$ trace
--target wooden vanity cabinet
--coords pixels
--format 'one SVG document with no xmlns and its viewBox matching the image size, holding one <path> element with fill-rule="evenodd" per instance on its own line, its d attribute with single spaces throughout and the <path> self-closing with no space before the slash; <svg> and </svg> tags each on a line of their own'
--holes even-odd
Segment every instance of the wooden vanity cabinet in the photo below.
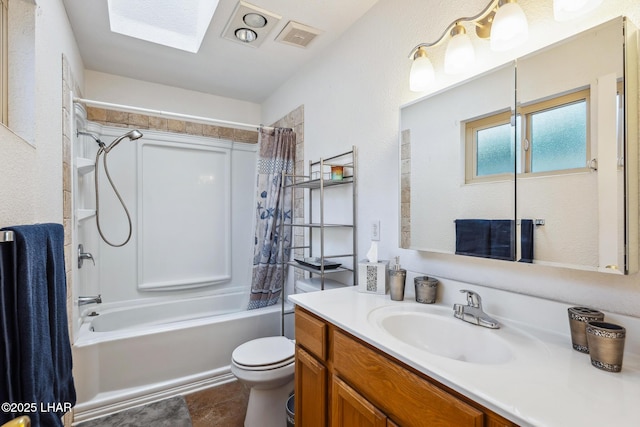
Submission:
<svg viewBox="0 0 640 427">
<path fill-rule="evenodd" d="M 418 427 L 422 426 L 455 427 L 518 427 L 509 421 L 386 354 L 300 307 L 296 307 L 295 323 L 296 329 L 296 348 L 295 411 L 296 425 L 307 427 Z"/>
<path fill-rule="evenodd" d="M 328 395 L 327 390 L 328 376 L 326 367 L 298 345 L 296 348 L 295 375 L 295 418 L 301 420 L 301 425 L 312 427 L 326 427 L 327 407 L 327 399 Z"/>
</svg>

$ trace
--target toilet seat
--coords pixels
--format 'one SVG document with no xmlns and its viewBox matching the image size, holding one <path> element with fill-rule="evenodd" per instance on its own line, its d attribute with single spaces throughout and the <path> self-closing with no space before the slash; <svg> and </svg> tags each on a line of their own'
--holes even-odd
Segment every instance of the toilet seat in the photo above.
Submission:
<svg viewBox="0 0 640 427">
<path fill-rule="evenodd" d="M 237 347 L 232 354 L 232 363 L 241 369 L 255 371 L 262 371 L 276 369 L 290 364 L 294 362 L 295 348 L 294 343 L 286 337 L 280 336 L 273 337 L 259 338 L 245 343 Z"/>
</svg>

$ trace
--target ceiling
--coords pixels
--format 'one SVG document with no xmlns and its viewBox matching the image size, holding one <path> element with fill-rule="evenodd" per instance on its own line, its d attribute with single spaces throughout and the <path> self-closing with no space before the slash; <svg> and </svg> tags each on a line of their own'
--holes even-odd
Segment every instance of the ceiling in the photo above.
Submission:
<svg viewBox="0 0 640 427">
<path fill-rule="evenodd" d="M 239 0 L 221 0 L 197 53 L 191 53 L 111 32 L 108 14 L 107 0 L 63 0 L 84 64 L 87 69 L 180 88 L 253 102 L 260 103 L 286 81 L 293 73 L 334 42 L 356 21 L 375 4 L 377 0 L 248 0 L 252 4 L 282 17 L 275 28 L 266 37 L 263 43 L 256 48 L 222 38 L 222 34 Z M 305 48 L 297 47 L 275 41 L 276 37 L 289 21 L 294 21 L 323 31 Z"/>
</svg>

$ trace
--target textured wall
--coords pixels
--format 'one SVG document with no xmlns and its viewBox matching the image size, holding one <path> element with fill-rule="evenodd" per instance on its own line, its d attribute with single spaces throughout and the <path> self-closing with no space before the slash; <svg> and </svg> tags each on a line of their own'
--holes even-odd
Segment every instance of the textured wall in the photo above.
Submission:
<svg viewBox="0 0 640 427">
<path fill-rule="evenodd" d="M 453 20 L 461 16 L 472 16 L 484 8 L 486 0 L 446 0 L 435 1 L 413 0 L 381 0 L 332 46 L 295 74 L 262 105 L 264 121 L 268 122 L 303 103 L 305 107 L 305 158 L 315 158 L 342 150 L 353 144 L 358 145 L 360 169 L 359 182 L 358 247 L 369 247 L 371 221 L 381 220 L 380 256 L 385 259 L 400 254 L 403 265 L 413 271 L 579 304 L 591 305 L 602 309 L 640 316 L 640 275 L 624 277 L 565 269 L 443 255 L 401 249 L 399 243 L 400 201 L 399 180 L 399 107 L 425 94 L 411 93 L 408 88 L 408 76 L 411 62 L 408 57 L 414 45 L 435 40 Z M 566 23 L 558 23 L 553 20 L 552 0 L 518 0 L 528 16 L 530 27 L 530 39 L 525 45 L 512 51 L 497 53 L 490 50 L 487 42 L 476 39 L 474 43 L 478 60 L 466 76 L 448 77 L 442 73 L 445 44 L 429 52 L 439 79 L 434 91 L 447 87 L 470 76 L 493 68 L 510 60 L 620 15 L 628 15 L 635 24 L 640 24 L 640 10 L 636 0 L 608 0 L 588 16 Z"/>
</svg>

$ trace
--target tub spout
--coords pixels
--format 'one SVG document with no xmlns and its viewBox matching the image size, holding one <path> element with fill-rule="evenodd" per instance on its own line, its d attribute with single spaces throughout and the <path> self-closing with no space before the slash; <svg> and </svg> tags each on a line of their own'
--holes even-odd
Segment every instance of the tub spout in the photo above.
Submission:
<svg viewBox="0 0 640 427">
<path fill-rule="evenodd" d="M 102 303 L 101 295 L 97 295 L 99 296 L 82 296 L 78 297 L 78 306 L 81 306 L 94 303 L 98 304 Z"/>
</svg>

